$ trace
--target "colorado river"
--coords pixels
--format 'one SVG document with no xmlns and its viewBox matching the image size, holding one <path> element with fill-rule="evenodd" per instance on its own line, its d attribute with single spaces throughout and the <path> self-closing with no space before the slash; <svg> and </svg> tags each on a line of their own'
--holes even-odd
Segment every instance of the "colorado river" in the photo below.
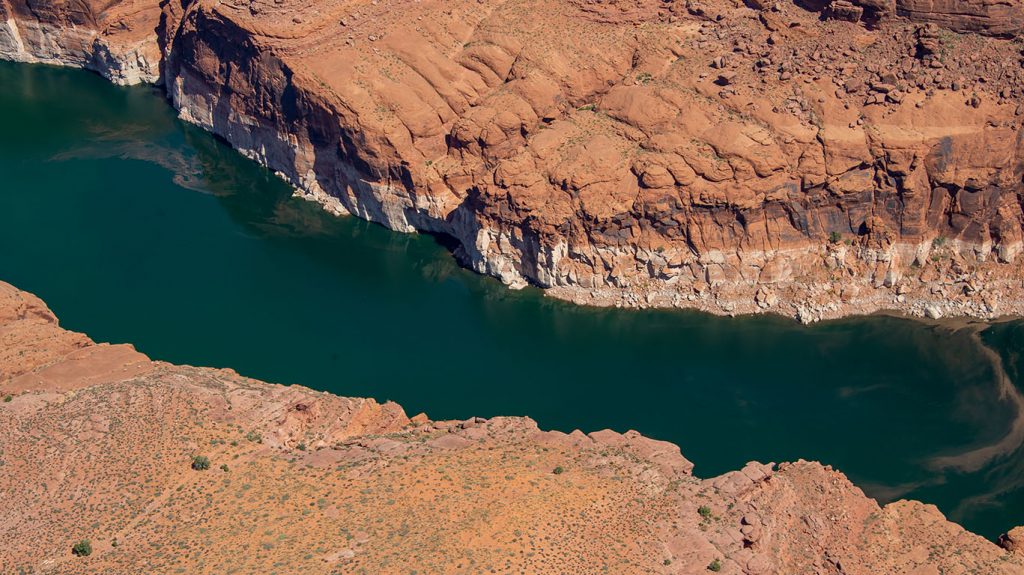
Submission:
<svg viewBox="0 0 1024 575">
<path fill-rule="evenodd" d="M 702 477 L 737 468 L 747 461 L 819 460 L 838 467 L 870 495 L 885 501 L 907 497 L 938 505 L 950 518 L 990 538 L 1020 522 L 1024 511 L 1024 423 L 1020 391 L 1024 322 L 954 329 L 887 317 L 858 318 L 807 327 L 775 317 L 721 318 L 696 313 L 582 308 L 545 298 L 537 289 L 515 291 L 459 267 L 442 241 L 425 235 L 402 235 L 354 218 L 332 218 L 313 205 L 291 198 L 289 186 L 204 132 L 181 122 L 155 88 L 118 88 L 87 72 L 0 62 L 0 279 L 43 297 L 69 329 L 85 332 L 98 341 L 130 342 L 155 359 L 236 369 L 242 374 L 273 382 L 300 384 L 344 395 L 396 400 L 411 414 L 424 411 L 435 419 L 507 414 L 532 416 L 544 428 L 636 430 L 678 444 Z"/>
</svg>

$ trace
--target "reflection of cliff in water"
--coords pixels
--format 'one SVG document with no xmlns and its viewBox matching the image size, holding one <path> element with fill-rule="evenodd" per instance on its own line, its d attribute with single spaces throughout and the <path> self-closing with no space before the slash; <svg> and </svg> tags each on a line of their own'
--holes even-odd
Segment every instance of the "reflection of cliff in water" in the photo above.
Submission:
<svg viewBox="0 0 1024 575">
<path fill-rule="evenodd" d="M 205 185 L 203 170 L 199 158 L 187 152 L 188 148 L 181 146 L 179 139 L 182 131 L 187 131 L 186 127 L 175 121 L 173 117 L 165 118 L 168 114 L 148 114 L 155 121 L 134 123 L 129 121 L 111 123 L 93 119 L 85 123 L 84 129 L 88 137 L 76 141 L 74 145 L 50 158 L 52 162 L 75 160 L 117 159 L 142 161 L 156 164 L 171 172 L 174 183 L 183 188 L 209 194 L 211 189 Z M 139 193 L 145 193 L 144 187 Z"/>
</svg>

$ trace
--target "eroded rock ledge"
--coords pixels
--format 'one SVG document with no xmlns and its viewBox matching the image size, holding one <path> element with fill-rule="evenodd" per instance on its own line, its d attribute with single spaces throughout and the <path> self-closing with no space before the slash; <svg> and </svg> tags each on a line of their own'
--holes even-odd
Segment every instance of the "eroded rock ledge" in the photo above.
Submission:
<svg viewBox="0 0 1024 575">
<path fill-rule="evenodd" d="M 351 213 L 401 231 L 428 230 L 451 234 L 465 263 L 514 287 L 534 283 L 557 297 L 598 305 L 690 307 L 718 313 L 776 312 L 809 321 L 888 308 L 927 316 L 962 315 L 985 317 L 1024 313 L 1022 284 L 1021 52 L 1014 40 L 1024 22 L 1020 0 L 839 0 L 809 3 L 654 0 L 269 1 L 147 0 L 92 1 L 0 0 L 0 58 L 87 66 L 120 83 L 161 80 L 182 117 L 223 136 L 242 152 L 279 172 L 303 195 L 338 213 Z"/>
<path fill-rule="evenodd" d="M 408 418 L 398 405 L 258 382 L 232 372 L 153 362 L 127 345 L 96 344 L 83 335 L 64 331 L 41 300 L 0 282 L 0 494 L 4 504 L 0 512 L 0 573 L 268 573 L 281 564 L 294 573 L 534 573 L 701 574 L 715 563 L 725 575 L 929 573 L 1020 574 L 1024 568 L 1020 527 L 1003 536 L 1004 549 L 947 521 L 935 507 L 907 500 L 880 507 L 837 471 L 817 463 L 747 464 L 742 470 L 703 480 L 675 446 L 630 433 L 541 431 L 531 419 L 503 417 L 432 422 L 424 415 Z M 75 557 L 70 548 L 82 538 L 91 541 L 93 554 Z M 194 470 L 190 465 L 197 454 L 210 458 L 208 470 Z"/>
</svg>

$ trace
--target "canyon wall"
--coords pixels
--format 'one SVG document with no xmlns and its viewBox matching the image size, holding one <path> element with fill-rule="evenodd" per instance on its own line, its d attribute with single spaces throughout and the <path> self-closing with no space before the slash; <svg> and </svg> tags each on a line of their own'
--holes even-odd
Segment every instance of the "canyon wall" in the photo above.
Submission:
<svg viewBox="0 0 1024 575">
<path fill-rule="evenodd" d="M 1023 22 L 1019 1 L 777 3 L 541 0 L 388 2 L 154 2 L 135 0 L 105 4 L 1 0 L 0 57 L 88 66 L 120 82 L 160 79 L 183 118 L 209 129 L 292 182 L 298 193 L 339 214 L 351 213 L 402 231 L 424 230 L 451 235 L 465 264 L 515 287 L 536 284 L 555 296 L 596 305 L 690 307 L 718 313 L 773 311 L 809 321 L 888 308 L 933 317 L 948 315 L 991 316 L 1024 312 L 1021 266 L 1021 51 L 1011 39 Z"/>
<path fill-rule="evenodd" d="M 162 56 L 157 41 L 156 28 L 161 12 L 158 2 L 117 2 L 102 4 L 82 0 L 73 2 L 25 0 L 0 0 L 0 58 L 21 62 L 76 66 L 94 70 L 115 83 L 125 85 L 160 81 L 159 66 Z"/>
<path fill-rule="evenodd" d="M 0 537 L 0 572 L 61 574 L 120 573 L 269 573 L 280 567 L 291 573 L 568 573 L 765 575 L 779 573 L 850 575 L 957 573 L 1016 575 L 1024 571 L 1021 528 L 1009 531 L 998 546 L 947 521 L 935 507 L 907 500 L 879 506 L 839 472 L 817 463 L 748 464 L 741 470 L 702 480 L 675 445 L 642 437 L 637 432 L 542 432 L 532 420 L 520 417 L 431 422 L 424 414 L 409 418 L 399 405 L 253 381 L 229 370 L 178 366 L 152 361 L 128 345 L 96 344 L 83 335 L 61 329 L 54 314 L 37 298 L 0 282 Z M 85 539 L 91 544 L 88 556 L 75 555 L 72 547 Z"/>
</svg>

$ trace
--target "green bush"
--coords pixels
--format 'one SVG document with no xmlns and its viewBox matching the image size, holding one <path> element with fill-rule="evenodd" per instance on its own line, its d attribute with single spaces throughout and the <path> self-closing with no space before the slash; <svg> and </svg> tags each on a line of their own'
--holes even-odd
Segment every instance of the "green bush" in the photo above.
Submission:
<svg viewBox="0 0 1024 575">
<path fill-rule="evenodd" d="M 8 394 L 4 396 L 3 400 L 5 403 L 10 402 L 13 400 L 13 396 L 9 394 Z"/>
<path fill-rule="evenodd" d="M 90 540 L 81 540 L 73 545 L 72 550 L 73 555 L 81 557 L 89 556 L 92 552 L 92 548 Z"/>
<path fill-rule="evenodd" d="M 220 469 L 224 472 L 228 472 L 229 470 L 229 468 L 227 464 L 222 464 L 220 467 Z"/>
<path fill-rule="evenodd" d="M 716 558 L 708 565 L 707 569 L 713 572 L 718 572 L 722 569 L 722 565 L 720 559 Z"/>
<path fill-rule="evenodd" d="M 209 458 L 206 456 L 198 455 L 193 457 L 191 465 L 192 469 L 199 471 L 204 471 L 209 469 L 211 464 Z"/>
<path fill-rule="evenodd" d="M 250 431 L 246 434 L 245 439 L 251 442 L 258 443 L 262 443 L 262 437 L 258 432 L 254 431 Z"/>
<path fill-rule="evenodd" d="M 841 233 L 834 231 L 832 233 L 831 231 L 829 238 L 829 242 L 833 244 L 839 244 L 842 238 Z"/>
<path fill-rule="evenodd" d="M 707 505 L 703 505 L 698 508 L 698 512 L 701 517 L 705 519 L 710 519 L 712 515 L 712 510 Z"/>
<path fill-rule="evenodd" d="M 561 466 L 557 466 L 553 469 L 553 473 L 557 475 L 560 474 L 564 473 L 565 469 Z"/>
</svg>

